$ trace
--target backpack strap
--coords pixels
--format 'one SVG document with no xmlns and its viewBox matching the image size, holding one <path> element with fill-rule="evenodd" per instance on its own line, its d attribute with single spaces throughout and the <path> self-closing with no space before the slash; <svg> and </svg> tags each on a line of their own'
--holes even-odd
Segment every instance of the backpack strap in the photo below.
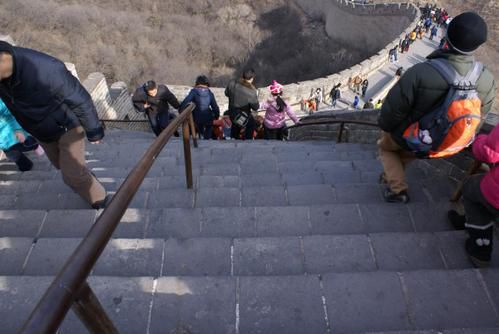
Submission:
<svg viewBox="0 0 499 334">
<path fill-rule="evenodd" d="M 438 58 L 436 59 L 431 59 L 426 62 L 438 71 L 451 87 L 459 89 L 475 89 L 478 81 L 480 77 L 483 70 L 483 64 L 475 60 L 469 72 L 465 76 L 461 76 L 450 63 L 447 59 Z"/>
<path fill-rule="evenodd" d="M 452 65 L 446 60 L 441 58 L 431 59 L 426 62 L 435 69 L 446 81 L 450 86 L 456 86 L 462 78 Z"/>
<path fill-rule="evenodd" d="M 470 85 L 472 87 L 476 88 L 477 83 L 483 71 L 483 64 L 480 62 L 474 62 L 472 68 L 467 75 L 465 79 L 465 83 Z"/>
</svg>

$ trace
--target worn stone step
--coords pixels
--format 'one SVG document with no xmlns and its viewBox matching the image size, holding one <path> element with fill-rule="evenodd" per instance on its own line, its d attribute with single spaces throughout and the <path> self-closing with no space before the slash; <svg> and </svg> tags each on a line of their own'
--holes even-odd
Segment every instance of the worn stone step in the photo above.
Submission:
<svg viewBox="0 0 499 334">
<path fill-rule="evenodd" d="M 268 277 L 211 277 L 165 276 L 157 278 L 149 277 L 89 277 L 89 283 L 120 333 L 206 333 L 355 333 L 439 333 L 454 334 L 497 333 L 498 316 L 494 311 L 499 302 L 498 286 L 499 271 L 492 269 L 487 271 L 468 270 L 442 271 L 438 270 L 399 272 L 382 271 L 378 272 Z M 8 333 L 17 332 L 52 280 L 51 276 L 34 277 L 24 276 L 0 276 L 0 315 L 2 319 L 2 330 Z M 70 310 L 60 329 L 61 333 L 87 333 L 76 317 Z"/>
<path fill-rule="evenodd" d="M 403 233 L 382 233 L 347 235 L 314 235 L 279 237 L 254 237 L 248 238 L 202 237 L 187 239 L 167 238 L 169 239 L 115 238 L 110 241 L 93 270 L 93 275 L 104 276 L 225 276 L 273 276 L 351 272 L 390 271 L 407 271 L 429 269 L 449 270 L 471 268 L 472 266 L 464 250 L 465 232 L 452 232 L 426 233 L 407 232 Z M 24 275 L 32 276 L 55 275 L 80 242 L 82 238 L 47 238 L 43 236 L 36 238 L 0 238 L 0 275 Z M 494 251 L 492 267 L 499 267 L 499 251 Z"/>
<path fill-rule="evenodd" d="M 137 209 L 129 207 L 114 235 L 118 237 L 135 238 L 143 237 L 154 238 L 238 237 L 297 236 L 323 234 L 329 235 L 390 232 L 434 232 L 447 231 L 453 229 L 447 221 L 446 213 L 451 207 L 449 201 L 429 205 L 422 203 L 411 203 L 407 205 L 393 205 L 385 203 L 367 204 L 335 204 L 304 206 L 232 207 L 180 208 Z M 44 206 L 38 210 L 0 210 L 0 237 L 35 237 L 41 235 L 45 237 L 83 237 L 97 216 L 97 211 L 90 209 L 61 209 L 47 210 Z"/>
<path fill-rule="evenodd" d="M 330 178 L 321 184 L 319 175 L 308 177 L 315 178 L 312 183 L 298 182 L 295 177 L 286 173 L 286 181 L 277 182 L 277 179 L 264 183 L 265 177 L 256 176 L 252 177 L 242 176 L 238 186 L 236 178 L 216 179 L 204 182 L 209 185 L 201 188 L 197 182 L 194 189 L 187 189 L 184 184 L 185 180 L 180 171 L 169 180 L 158 181 L 153 178 L 145 182 L 135 196 L 129 207 L 134 208 L 148 208 L 153 209 L 170 208 L 215 207 L 224 206 L 228 207 L 239 206 L 292 206 L 338 204 L 378 204 L 385 203 L 382 194 L 384 189 L 383 185 L 371 183 L 344 183 Z M 33 209 L 37 210 L 66 209 L 84 209 L 90 207 L 76 193 L 72 192 L 58 179 L 53 179 L 55 184 L 54 191 L 49 191 L 51 183 L 47 180 L 38 185 L 33 182 L 15 185 L 12 192 L 6 189 L 0 193 L 0 209 Z M 412 203 L 422 203 L 431 208 L 433 203 L 449 199 L 455 188 L 451 183 L 446 183 L 439 188 L 431 185 L 427 188 L 418 182 L 409 182 L 410 188 L 409 193 Z M 103 177 L 103 182 L 110 194 L 114 193 L 121 183 L 114 178 Z M 218 182 L 228 182 L 226 187 L 218 187 Z M 3 184 L 14 184 L 10 180 Z M 253 180 L 257 180 L 255 184 L 251 184 Z M 240 184 L 250 184 L 245 186 Z"/>
</svg>

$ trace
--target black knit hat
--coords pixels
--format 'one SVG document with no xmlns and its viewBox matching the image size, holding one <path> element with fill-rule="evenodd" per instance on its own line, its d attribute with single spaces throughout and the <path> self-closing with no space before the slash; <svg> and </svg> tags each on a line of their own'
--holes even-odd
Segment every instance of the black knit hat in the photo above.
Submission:
<svg viewBox="0 0 499 334">
<path fill-rule="evenodd" d="M 465 12 L 455 17 L 450 23 L 447 32 L 447 39 L 451 47 L 456 51 L 463 54 L 471 54 L 481 45 L 487 41 L 488 30 L 487 25 L 483 18 L 474 12 Z"/>
</svg>

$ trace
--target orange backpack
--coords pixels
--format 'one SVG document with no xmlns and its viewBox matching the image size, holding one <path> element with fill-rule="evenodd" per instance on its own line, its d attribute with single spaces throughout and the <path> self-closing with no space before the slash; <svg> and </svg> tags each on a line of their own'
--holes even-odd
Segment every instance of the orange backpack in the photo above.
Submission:
<svg viewBox="0 0 499 334">
<path fill-rule="evenodd" d="M 439 158 L 451 156 L 458 153 L 473 143 L 481 122 L 481 101 L 478 96 L 476 85 L 484 66 L 478 62 L 474 62 L 472 68 L 463 78 L 446 59 L 432 59 L 427 62 L 439 72 L 449 85 L 449 90 L 444 101 L 439 107 L 427 114 L 418 121 L 410 125 L 402 135 L 410 149 L 420 158 Z"/>
</svg>

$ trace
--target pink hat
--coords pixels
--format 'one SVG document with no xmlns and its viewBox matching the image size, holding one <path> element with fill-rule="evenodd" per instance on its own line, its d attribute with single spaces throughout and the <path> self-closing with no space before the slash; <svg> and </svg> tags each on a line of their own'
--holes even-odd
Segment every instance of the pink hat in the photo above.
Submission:
<svg viewBox="0 0 499 334">
<path fill-rule="evenodd" d="M 271 93 L 274 94 L 279 94 L 283 92 L 283 86 L 277 82 L 278 81 L 273 80 L 272 85 L 271 85 L 268 87 Z"/>
</svg>

